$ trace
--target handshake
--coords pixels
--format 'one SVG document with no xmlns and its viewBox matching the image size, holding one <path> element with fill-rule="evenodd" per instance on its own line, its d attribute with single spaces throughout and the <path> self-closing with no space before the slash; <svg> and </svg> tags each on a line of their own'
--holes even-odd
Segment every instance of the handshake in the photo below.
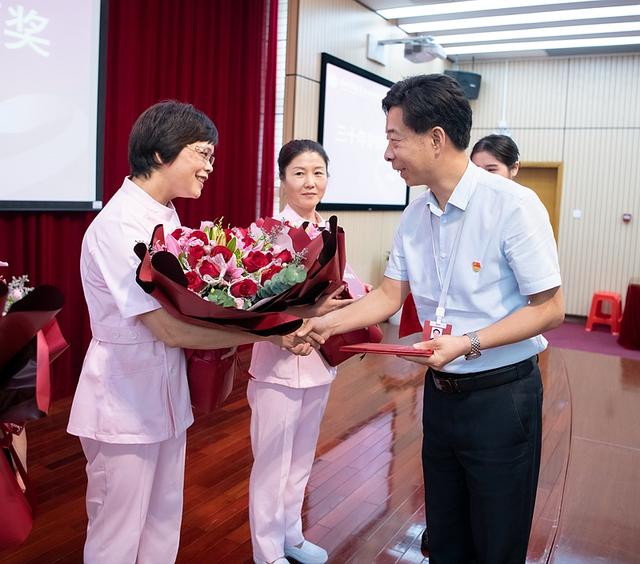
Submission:
<svg viewBox="0 0 640 564">
<path fill-rule="evenodd" d="M 321 317 L 305 319 L 303 324 L 298 330 L 283 336 L 271 336 L 268 340 L 283 349 L 300 356 L 308 356 L 315 349 L 319 349 L 332 334 L 329 325 L 325 319 Z"/>
</svg>

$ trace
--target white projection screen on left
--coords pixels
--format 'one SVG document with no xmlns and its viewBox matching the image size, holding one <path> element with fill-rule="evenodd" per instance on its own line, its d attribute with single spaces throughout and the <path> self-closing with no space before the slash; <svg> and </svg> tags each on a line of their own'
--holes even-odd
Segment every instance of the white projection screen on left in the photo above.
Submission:
<svg viewBox="0 0 640 564">
<path fill-rule="evenodd" d="M 1 0 L 0 5 L 0 132 L 0 210 L 79 210 L 100 209 L 102 193 L 102 126 L 103 118 L 101 88 L 101 31 L 105 26 L 103 13 L 106 9 L 99 0 Z"/>
</svg>

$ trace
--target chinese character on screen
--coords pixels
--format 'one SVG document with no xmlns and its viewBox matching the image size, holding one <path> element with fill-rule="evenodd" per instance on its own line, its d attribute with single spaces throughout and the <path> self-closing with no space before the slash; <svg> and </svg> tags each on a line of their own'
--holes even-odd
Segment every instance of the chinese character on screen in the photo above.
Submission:
<svg viewBox="0 0 640 564">
<path fill-rule="evenodd" d="M 38 15 L 37 11 L 31 9 L 26 11 L 22 5 L 8 7 L 10 18 L 6 20 L 5 25 L 4 34 L 6 39 L 4 45 L 10 49 L 19 49 L 28 46 L 41 56 L 45 57 L 49 57 L 49 52 L 46 48 L 51 44 L 49 40 L 38 36 L 50 22 L 47 18 Z"/>
</svg>

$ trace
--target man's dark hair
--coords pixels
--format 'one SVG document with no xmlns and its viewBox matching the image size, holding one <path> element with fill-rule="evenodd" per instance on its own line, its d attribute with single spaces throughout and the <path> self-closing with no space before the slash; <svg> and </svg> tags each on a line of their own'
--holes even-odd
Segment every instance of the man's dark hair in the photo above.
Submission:
<svg viewBox="0 0 640 564">
<path fill-rule="evenodd" d="M 208 142 L 215 145 L 218 141 L 218 131 L 213 122 L 202 112 L 190 104 L 180 102 L 173 100 L 167 100 L 156 104 L 150 107 L 139 116 L 134 124 L 129 137 L 128 156 L 131 175 L 148 178 L 152 172 L 163 164 L 169 164 L 173 162 L 185 146 L 197 142 Z M 158 162 L 156 155 L 160 156 L 161 162 Z"/>
<path fill-rule="evenodd" d="M 285 172 L 292 160 L 301 154 L 308 152 L 313 152 L 319 154 L 324 161 L 328 173 L 328 167 L 329 159 L 327 154 L 322 145 L 315 141 L 307 139 L 297 139 L 288 142 L 280 150 L 278 158 L 278 163 L 279 175 L 281 179 L 285 177 Z"/>
<path fill-rule="evenodd" d="M 434 127 L 440 126 L 458 149 L 463 150 L 467 148 L 469 144 L 472 121 L 472 113 L 470 105 L 457 81 L 448 76 L 440 74 L 430 74 L 411 77 L 394 84 L 382 101 L 382 106 L 386 114 L 393 107 L 400 107 L 403 112 L 403 123 L 417 133 L 425 133 Z"/>
<path fill-rule="evenodd" d="M 511 169 L 519 159 L 519 151 L 515 142 L 509 137 L 505 135 L 492 134 L 481 139 L 475 144 L 471 152 L 471 159 L 477 152 L 487 152 L 494 156 L 497 160 Z"/>
</svg>

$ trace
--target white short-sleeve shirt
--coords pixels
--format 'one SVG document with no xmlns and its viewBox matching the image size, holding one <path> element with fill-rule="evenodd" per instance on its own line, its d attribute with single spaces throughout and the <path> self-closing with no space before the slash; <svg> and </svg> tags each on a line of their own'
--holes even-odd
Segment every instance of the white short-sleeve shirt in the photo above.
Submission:
<svg viewBox="0 0 640 564">
<path fill-rule="evenodd" d="M 162 223 L 169 232 L 181 225 L 172 203 L 164 207 L 129 179 L 125 179 L 123 185 L 89 226 L 83 239 L 80 265 L 83 288 L 89 312 L 92 336 L 73 401 L 67 430 L 71 434 L 111 443 L 147 443 L 158 442 L 180 434 L 193 422 L 184 353 L 181 348 L 169 347 L 156 339 L 137 316 L 161 308 L 157 300 L 145 293 L 135 281 L 135 274 L 139 261 L 133 250 L 136 242 L 148 243 L 155 226 Z"/>
<path fill-rule="evenodd" d="M 327 364 L 323 357 L 314 349 L 309 356 L 301 356 L 295 355 L 268 342 L 263 341 L 254 343 L 249 372 L 255 380 L 283 385 L 294 388 L 307 388 L 331 383 L 336 377 L 337 369 Z M 299 225 L 305 221 L 291 208 L 287 205 L 282 211 L 279 219 L 287 220 L 293 225 Z M 317 218 L 320 226 L 325 225 L 321 217 Z"/>
<path fill-rule="evenodd" d="M 501 176 L 489 173 L 469 162 L 467 169 L 442 211 L 433 193 L 428 191 L 409 204 L 403 213 L 395 238 L 385 276 L 396 280 L 409 281 L 420 321 L 435 320 L 435 312 L 458 228 L 466 215 L 454 264 L 454 268 L 445 306 L 445 321 L 453 326 L 453 335 L 459 335 L 483 328 L 500 320 L 526 305 L 529 296 L 561 285 L 557 249 L 547 211 L 533 191 Z M 446 365 L 445 370 L 454 373 L 475 372 L 499 367 L 523 360 L 544 350 L 547 344 L 542 334 L 514 344 L 483 350 L 480 358 L 468 362 L 461 356 Z"/>
</svg>

